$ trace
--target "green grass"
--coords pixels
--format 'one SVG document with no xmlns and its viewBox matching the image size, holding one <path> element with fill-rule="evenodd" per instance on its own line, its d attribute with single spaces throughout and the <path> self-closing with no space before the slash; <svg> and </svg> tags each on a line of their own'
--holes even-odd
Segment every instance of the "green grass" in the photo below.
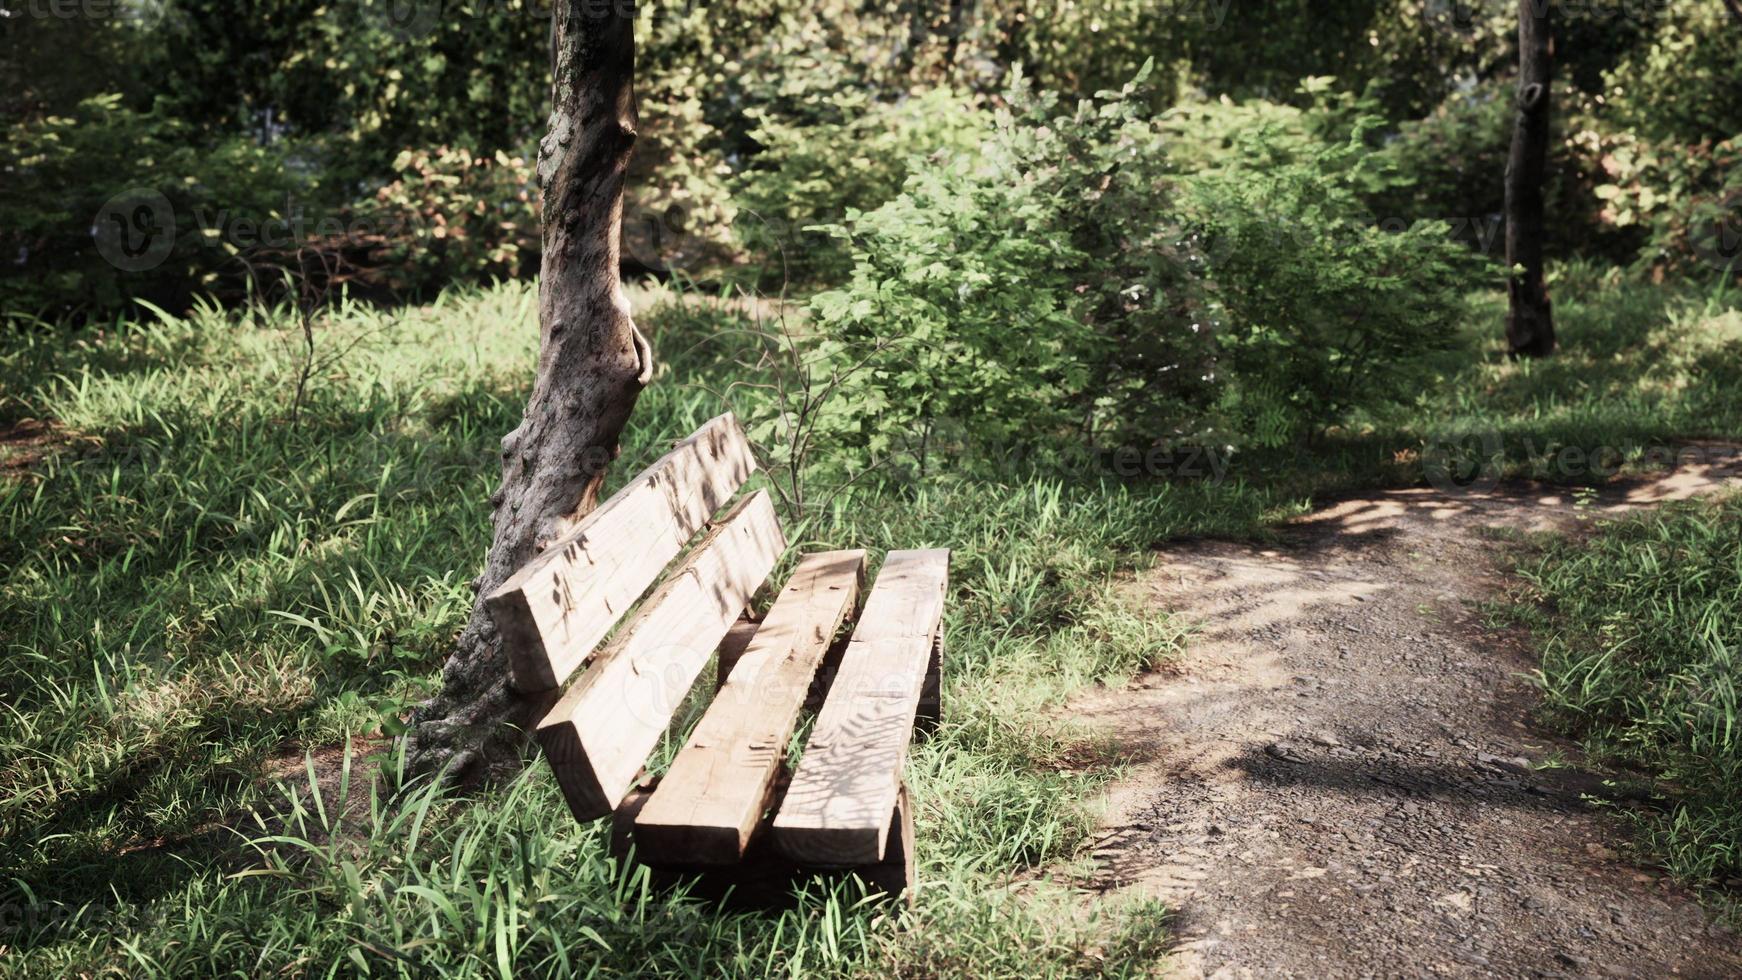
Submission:
<svg viewBox="0 0 1742 980">
<path fill-rule="evenodd" d="M 1461 352 L 1415 406 L 1358 422 L 1310 447 L 1240 458 L 1227 484 L 1105 479 L 1096 474 L 862 483 L 786 520 L 795 549 L 950 546 L 953 550 L 945 727 L 912 758 L 923 888 L 911 914 L 863 901 L 850 887 L 817 888 L 781 914 L 734 913 L 661 892 L 608 861 L 600 827 L 575 825 L 542 768 L 473 798 L 401 780 L 377 737 L 430 689 L 472 598 L 467 584 L 485 552 L 497 440 L 516 423 L 535 357 L 535 294 L 523 285 L 450 293 L 428 307 L 390 312 L 347 307 L 320 324 L 320 367 L 292 423 L 300 353 L 290 317 L 238 318 L 210 310 L 76 331 L 16 330 L 0 337 L 0 430 L 23 418 L 53 420 L 58 439 L 27 466 L 0 470 L 0 974 L 137 973 L 180 975 L 288 973 L 545 974 L 1123 975 L 1154 971 L 1166 937 L 1164 910 L 1148 905 L 1093 908 L 1035 873 L 1080 856 L 1094 819 L 1088 802 L 1119 762 L 1055 710 L 1074 690 L 1166 659 L 1183 640 L 1177 623 L 1126 607 L 1115 584 L 1157 545 L 1180 535 L 1252 535 L 1321 492 L 1421 479 L 1420 452 L 1436 435 L 1489 428 L 1506 434 L 1506 466 L 1527 474 L 1540 456 L 1521 436 L 1619 447 L 1639 464 L 1654 441 L 1738 432 L 1737 345 L 1742 326 L 1733 298 L 1622 282 L 1577 269 L 1560 307 L 1566 353 L 1550 365 L 1513 365 L 1499 355 L 1496 309 L 1480 308 Z M 636 304 L 668 365 L 638 405 L 618 480 L 722 408 L 712 391 L 744 378 L 719 330 L 745 327 L 744 305 L 640 296 Z M 347 738 L 373 751 L 386 776 L 351 775 L 356 804 L 338 803 L 337 762 Z M 299 774 L 305 753 L 318 753 L 317 780 Z"/>
<path fill-rule="evenodd" d="M 1497 295 L 1479 303 L 1464 344 L 1443 363 L 1440 383 L 1417 404 L 1376 423 L 1379 431 L 1397 431 L 1415 437 L 1453 471 L 1485 465 L 1490 475 L 1572 484 L 1598 484 L 1614 473 L 1638 473 L 1659 467 L 1651 452 L 1694 438 L 1734 438 L 1742 433 L 1742 293 L 1732 288 L 1646 284 L 1628 279 L 1618 271 L 1573 264 L 1558 268 L 1551 278 L 1560 351 L 1545 361 L 1508 361 L 1497 342 L 1503 332 L 1504 298 Z"/>
<path fill-rule="evenodd" d="M 1719 499 L 1668 505 L 1660 511 L 1602 524 L 1588 539 L 1555 542 L 1526 566 L 1525 612 L 1543 641 L 1542 683 L 1548 715 L 1580 739 L 1592 758 L 1616 768 L 1622 778 L 1646 779 L 1657 795 L 1652 807 L 1624 811 L 1636 822 L 1645 851 L 1685 881 L 1710 886 L 1742 878 L 1742 716 L 1738 702 L 1739 652 L 1742 648 L 1742 494 Z"/>
<path fill-rule="evenodd" d="M 600 828 L 576 826 L 541 767 L 476 799 L 411 785 L 402 800 L 349 811 L 275 786 L 263 776 L 310 752 L 379 734 L 434 685 L 449 641 L 469 609 L 468 581 L 486 548 L 496 440 L 515 423 L 534 356 L 533 292 L 506 285 L 393 315 L 347 308 L 322 327 L 320 348 L 344 354 L 319 373 L 293 425 L 290 401 L 301 357 L 287 317 L 257 324 L 211 311 L 125 323 L 100 333 L 11 335 L 0 359 L 7 395 L 0 419 L 52 418 L 70 441 L 1 487 L 5 724 L 0 735 L 0 857 L 8 918 L 0 972 L 139 970 L 162 974 L 438 969 L 460 974 L 931 972 L 969 964 L 1004 975 L 1146 971 L 1154 964 L 1155 909 L 1087 920 L 1064 893 L 1017 896 L 1011 876 L 1074 854 L 1093 824 L 1085 798 L 1112 770 L 1090 738 L 1047 712 L 1074 689 L 1166 658 L 1181 636 L 1164 618 L 1121 615 L 1113 577 L 1170 534 L 1250 531 L 1278 501 L 1259 492 L 1067 482 L 866 484 L 788 522 L 795 548 L 952 546 L 948 725 L 912 760 L 926 888 L 907 928 L 845 888 L 817 892 L 782 916 L 722 914 L 680 897 L 654 894 L 606 860 Z M 619 477 L 713 415 L 727 362 L 685 339 L 722 315 L 670 305 L 647 318 L 667 351 L 687 351 L 641 400 Z"/>
</svg>

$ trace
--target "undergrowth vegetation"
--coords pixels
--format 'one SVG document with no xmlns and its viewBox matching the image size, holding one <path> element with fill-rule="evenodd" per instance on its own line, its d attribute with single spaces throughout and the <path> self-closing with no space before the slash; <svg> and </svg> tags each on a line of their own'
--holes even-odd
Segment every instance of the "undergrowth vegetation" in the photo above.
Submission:
<svg viewBox="0 0 1742 980">
<path fill-rule="evenodd" d="M 1496 352 L 1475 364 L 1462 355 L 1447 354 L 1425 400 L 1434 410 L 1413 409 L 1392 420 L 1423 438 L 1420 466 L 1437 482 L 1458 485 L 1482 484 L 1500 478 L 1536 479 L 1562 484 L 1597 485 L 1616 475 L 1661 469 L 1673 464 L 1677 446 L 1690 439 L 1733 439 L 1742 428 L 1742 293 L 1721 280 L 1660 289 L 1617 270 L 1570 262 L 1550 274 L 1565 347 L 1550 360 L 1510 362 Z M 1504 316 L 1503 300 L 1489 298 L 1467 328 L 1466 345 L 1497 329 Z M 1381 432 L 1388 424 L 1371 420 Z"/>
<path fill-rule="evenodd" d="M 889 931 L 848 885 L 816 891 L 784 916 L 717 915 L 678 896 L 656 895 L 606 860 L 600 828 L 576 826 L 542 768 L 479 800 L 414 785 L 398 801 L 367 806 L 371 770 L 407 706 L 427 693 L 472 597 L 467 583 L 486 539 L 494 438 L 512 426 L 532 353 L 533 291 L 513 284 L 395 315 L 348 307 L 323 323 L 315 356 L 323 365 L 300 406 L 291 397 L 305 357 L 289 315 L 259 323 L 210 310 L 89 330 L 70 345 L 47 334 L 11 336 L 3 355 L 5 419 L 52 418 L 63 441 L 1 488 L 5 725 L 0 757 L 0 856 L 9 920 L 1 971 L 144 969 L 164 974 L 424 968 L 497 973 L 593 972 L 929 972 L 965 962 L 1000 973 L 1124 970 L 1103 923 L 1056 915 L 999 887 L 1012 873 L 1072 855 L 1092 824 L 1084 794 L 1111 771 L 1102 751 L 1049 710 L 1074 688 L 1156 663 L 1176 648 L 1181 630 L 1163 620 L 1120 615 L 1112 575 L 1170 533 L 1249 530 L 1276 501 L 1265 494 L 1190 486 L 1156 490 L 1060 479 L 1005 483 L 863 484 L 788 520 L 795 549 L 945 545 L 954 549 L 949 723 L 913 760 L 927 889 L 914 916 L 936 927 Z M 642 396 L 619 480 L 722 408 L 702 383 L 712 362 L 700 348 Z M 649 320 L 676 355 L 721 316 L 670 304 Z M 349 805 L 331 782 L 347 736 L 366 750 Z M 1112 927 L 1142 950 L 1159 934 L 1153 909 Z M 298 773 L 307 751 L 320 753 L 325 802 Z M 272 778 L 288 776 L 293 802 L 280 800 Z"/>
<path fill-rule="evenodd" d="M 1434 352 L 1447 349 L 1465 313 L 1464 294 L 1487 265 L 1436 220 L 1382 227 L 1367 214 L 1360 194 L 1403 181 L 1392 168 L 1371 164 L 1362 134 L 1380 121 L 1327 96 L 1310 111 L 1210 104 L 1159 114 L 1151 107 L 1149 66 L 1122 88 L 1079 101 L 1037 91 L 1018 75 L 986 141 L 973 152 L 939 153 L 918 167 L 898 195 L 869 213 L 853 209 L 831 232 L 849 244 L 854 262 L 846 283 L 811 299 L 819 355 L 841 395 L 818 412 L 817 435 L 855 456 L 923 458 L 945 446 L 973 458 L 1019 444 L 1037 459 L 1066 456 L 1079 447 L 1231 450 L 1296 443 L 1360 408 L 1381 409 L 1419 391 Z"/>
<path fill-rule="evenodd" d="M 1659 805 L 1623 811 L 1638 823 L 1646 852 L 1680 877 L 1700 884 L 1742 885 L 1742 702 L 1738 698 L 1738 654 L 1742 649 L 1742 495 L 1716 500 L 1668 505 L 1662 511 L 1601 524 L 1589 538 L 1559 542 L 1524 567 L 1528 598 L 1546 607 L 1531 617 L 1543 639 L 1542 679 L 1548 713 L 1583 741 L 1595 759 L 1615 767 L 1623 780 L 1646 781 Z"/>
</svg>

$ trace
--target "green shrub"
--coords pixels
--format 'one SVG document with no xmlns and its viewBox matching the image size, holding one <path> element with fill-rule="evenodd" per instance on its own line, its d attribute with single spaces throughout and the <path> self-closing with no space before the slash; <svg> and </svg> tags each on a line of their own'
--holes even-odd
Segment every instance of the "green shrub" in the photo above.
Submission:
<svg viewBox="0 0 1742 980">
<path fill-rule="evenodd" d="M 1725 272 L 1742 275 L 1742 87 L 1737 84 L 1736 65 L 1742 62 L 1742 36 L 1720 5 L 1681 5 L 1664 10 L 1643 44 L 1636 44 L 1604 78 L 1606 102 L 1592 111 L 1595 133 L 1585 134 L 1601 220 L 1610 226 L 1632 234 L 1638 263 L 1659 276 L 1670 274 L 1702 278 Z"/>
<path fill-rule="evenodd" d="M 164 117 L 125 109 L 116 95 L 83 100 L 73 113 L 14 128 L 0 147 L 0 249 L 9 259 L 0 267 L 0 307 L 9 312 L 62 316 L 110 311 L 135 295 L 178 306 L 192 293 L 207 288 L 224 272 L 240 272 L 232 258 L 245 246 L 292 235 L 294 194 L 306 185 L 290 174 L 284 148 L 263 149 L 244 139 L 229 139 L 208 148 L 194 143 L 187 127 Z"/>
<path fill-rule="evenodd" d="M 1503 258 L 1504 177 L 1515 116 L 1514 80 L 1498 79 L 1453 95 L 1425 117 L 1400 123 L 1373 150 L 1402 180 L 1364 195 L 1375 215 L 1405 221 L 1446 219 L 1459 225 L 1459 239 L 1496 259 Z M 1618 262 L 1628 261 L 1644 239 L 1637 231 L 1606 220 L 1596 188 L 1607 181 L 1603 163 L 1617 139 L 1577 106 L 1578 93 L 1563 92 L 1554 117 L 1544 188 L 1546 213 L 1550 216 L 1545 245 L 1552 257 L 1591 256 Z"/>
<path fill-rule="evenodd" d="M 1483 260 L 1451 239 L 1446 223 L 1377 218 L 1365 209 L 1361 193 L 1376 194 L 1407 180 L 1365 147 L 1364 131 L 1378 120 L 1357 118 L 1334 125 L 1237 106 L 1210 105 L 1191 115 L 1191 128 L 1224 134 L 1214 155 L 1200 153 L 1179 180 L 1182 214 L 1204 254 L 1203 270 L 1217 345 L 1224 430 L 1233 441 L 1275 446 L 1341 421 L 1350 410 L 1392 403 L 1421 391 L 1431 358 L 1423 356 L 1448 347 L 1465 308 L 1463 293 L 1479 281 Z M 1310 138 L 1315 130 L 1333 138 Z"/>
<path fill-rule="evenodd" d="M 1034 94 L 1020 80 L 979 155 L 930 161 L 910 177 L 902 194 L 869 214 L 852 211 L 834 232 L 850 244 L 855 266 L 846 287 L 817 296 L 811 306 L 826 356 L 839 368 L 841 395 L 831 406 L 830 433 L 876 455 L 901 447 L 923 453 L 935 437 L 962 438 L 983 448 L 1018 445 L 1062 449 L 1083 440 L 1193 438 L 1198 414 L 1209 401 L 1211 345 L 1194 300 L 1188 253 L 1173 220 L 1158 134 L 1138 84 L 1068 107 L 1052 94 Z"/>
<path fill-rule="evenodd" d="M 1447 345 L 1483 263 L 1433 222 L 1399 228 L 1366 215 L 1360 197 L 1401 179 L 1365 150 L 1363 101 L 1329 94 L 1315 81 L 1311 112 L 1265 103 L 1209 104 L 1155 118 L 1136 84 L 1069 108 L 1018 87 L 979 156 L 929 162 L 910 178 L 902 195 L 836 230 L 852 247 L 856 266 L 846 287 L 817 296 L 811 308 L 837 397 L 817 430 L 877 454 L 963 443 L 1056 457 L 1085 446 L 1275 445 L 1321 431 L 1351 412 L 1419 393 L 1430 353 Z"/>
<path fill-rule="evenodd" d="M 761 109 L 752 114 L 760 122 L 752 136 L 765 147 L 734 186 L 739 238 L 753 257 L 794 279 L 840 280 L 853 262 L 842 243 L 816 227 L 841 220 L 849 210 L 868 211 L 897 195 L 915 159 L 934 153 L 955 154 L 976 148 L 989 126 L 986 117 L 949 89 L 932 89 L 894 103 L 873 102 L 863 90 L 842 90 L 823 98 L 819 118 L 794 119 Z"/>
<path fill-rule="evenodd" d="M 1338 89 L 1336 78 L 1309 77 L 1300 82 L 1294 96 L 1302 105 L 1259 99 L 1236 101 L 1198 97 L 1182 101 L 1164 114 L 1160 123 L 1168 138 L 1166 150 L 1174 170 L 1185 174 L 1234 166 L 1276 166 L 1318 158 L 1327 143 L 1340 144 L 1374 128 L 1379 108 L 1372 98 Z"/>
<path fill-rule="evenodd" d="M 1452 97 L 1425 117 L 1400 124 L 1395 135 L 1378 152 L 1411 180 L 1394 185 L 1370 198 L 1377 214 L 1413 219 L 1499 219 L 1504 209 L 1504 174 L 1514 116 L 1512 93 L 1496 84 Z"/>
<path fill-rule="evenodd" d="M 1596 194 L 1605 202 L 1604 218 L 1618 226 L 1646 229 L 1651 237 L 1639 254 L 1640 264 L 1655 271 L 1702 277 L 1725 273 L 1742 277 L 1742 136 L 1714 145 L 1708 141 L 1690 147 L 1621 137 L 1614 140 L 1603 162 L 1611 182 L 1596 188 Z"/>
<path fill-rule="evenodd" d="M 1737 76 L 1737 66 L 1742 64 L 1742 33 L 1721 4 L 1680 4 L 1666 5 L 1648 42 L 1637 46 L 1614 70 L 1605 74 L 1608 102 L 1605 114 L 1612 125 L 1646 139 L 1688 144 L 1742 134 L 1742 87 Z"/>
<path fill-rule="evenodd" d="M 463 149 L 443 147 L 432 151 L 405 152 L 394 162 L 402 177 L 383 187 L 356 209 L 360 227 L 369 230 L 371 240 L 380 242 L 380 255 L 389 285 L 404 290 L 439 286 L 448 282 L 511 278 L 536 272 L 541 245 L 536 174 L 526 158 L 499 152 L 492 157 L 476 157 Z"/>
</svg>

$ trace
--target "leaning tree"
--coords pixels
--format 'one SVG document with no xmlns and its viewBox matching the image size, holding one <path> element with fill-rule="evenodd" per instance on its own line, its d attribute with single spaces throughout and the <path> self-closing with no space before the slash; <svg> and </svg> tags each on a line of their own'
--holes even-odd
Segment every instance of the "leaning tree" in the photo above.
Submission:
<svg viewBox="0 0 1742 980">
<path fill-rule="evenodd" d="M 636 132 L 634 0 L 558 0 L 553 9 L 551 114 L 538 157 L 543 242 L 539 310 L 541 341 L 534 386 L 521 423 L 501 441 L 501 485 L 492 497 L 494 537 L 481 575 L 472 583 L 477 596 L 469 620 L 445 666 L 441 693 L 417 709 L 409 735 L 412 766 L 423 771 L 445 768 L 457 778 L 520 763 L 525 735 L 543 702 L 510 689 L 508 664 L 483 599 L 523 564 L 570 530 L 595 507 L 608 464 L 618 455 L 620 437 L 640 392 L 652 376 L 652 352 L 634 325 L 618 271 L 624 183 Z"/>
<path fill-rule="evenodd" d="M 1519 72 L 1516 117 L 1504 183 L 1506 229 L 1505 236 L 1509 302 L 1506 330 L 1511 357 L 1541 357 L 1553 353 L 1555 342 L 1551 304 L 1544 277 L 1545 206 L 1544 187 L 1550 132 L 1552 46 L 1551 0 L 1518 0 L 1519 32 Z"/>
</svg>

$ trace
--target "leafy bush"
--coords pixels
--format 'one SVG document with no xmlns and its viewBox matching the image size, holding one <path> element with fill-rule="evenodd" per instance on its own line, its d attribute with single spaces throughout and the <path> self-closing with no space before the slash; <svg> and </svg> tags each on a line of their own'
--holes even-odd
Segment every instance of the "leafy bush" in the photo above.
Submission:
<svg viewBox="0 0 1742 980">
<path fill-rule="evenodd" d="M 1595 189 L 1605 203 L 1604 217 L 1617 226 L 1649 229 L 1650 239 L 1639 255 L 1640 263 L 1653 270 L 1701 277 L 1725 272 L 1742 277 L 1742 136 L 1714 145 L 1708 141 L 1690 147 L 1616 137 L 1603 161 L 1611 182 Z"/>
<path fill-rule="evenodd" d="M 1635 234 L 1638 261 L 1658 276 L 1672 274 L 1702 277 L 1725 271 L 1742 275 L 1742 86 L 1737 86 L 1736 65 L 1742 62 L 1742 36 L 1720 4 L 1666 7 L 1645 39 L 1604 76 L 1607 103 L 1591 112 L 1599 134 L 1586 134 L 1596 178 L 1591 192 L 1600 199 L 1601 217 L 1606 224 Z"/>
<path fill-rule="evenodd" d="M 1362 193 L 1376 194 L 1407 181 L 1383 158 L 1370 155 L 1363 137 L 1378 119 L 1357 117 L 1335 126 L 1272 114 L 1212 103 L 1173 125 L 1181 137 L 1187 128 L 1225 134 L 1218 154 L 1183 154 L 1195 162 L 1179 179 L 1181 212 L 1200 247 L 1223 388 L 1220 404 L 1230 438 L 1265 445 L 1279 445 L 1339 421 L 1351 410 L 1392 402 L 1419 392 L 1428 372 L 1426 354 L 1448 346 L 1465 308 L 1463 295 L 1479 278 L 1483 260 L 1452 240 L 1445 222 L 1378 220 L 1363 206 Z M 1347 132 L 1344 140 L 1303 138 L 1315 130 L 1328 134 Z M 1248 123 L 1231 126 L 1221 116 Z"/>
<path fill-rule="evenodd" d="M 1495 85 L 1451 97 L 1424 118 L 1404 122 L 1379 151 L 1398 171 L 1411 179 L 1388 187 L 1370 199 L 1376 214 L 1410 219 L 1485 219 L 1492 215 L 1497 222 L 1504 211 L 1504 170 L 1509 150 L 1514 114 L 1512 92 L 1503 86 Z"/>
<path fill-rule="evenodd" d="M 1264 103 L 1203 105 L 1156 120 L 1136 84 L 1070 108 L 1019 87 L 979 157 L 930 162 L 910 178 L 902 195 L 836 230 L 853 248 L 854 272 L 845 288 L 817 296 L 811 308 L 841 396 L 820 428 L 870 451 L 925 450 L 940 434 L 985 448 L 1019 446 L 1055 456 L 1079 446 L 1273 445 L 1313 434 L 1358 409 L 1418 393 L 1429 352 L 1447 345 L 1482 262 L 1433 222 L 1395 228 L 1365 215 L 1360 192 L 1384 188 L 1401 179 L 1365 152 L 1362 102 L 1328 95 L 1313 113 Z"/>
<path fill-rule="evenodd" d="M 1287 164 L 1317 157 L 1327 143 L 1343 143 L 1374 128 L 1379 108 L 1373 98 L 1339 89 L 1335 78 L 1310 76 L 1300 81 L 1294 96 L 1301 105 L 1258 99 L 1243 101 L 1200 98 L 1186 99 L 1165 113 L 1159 122 L 1169 139 L 1165 147 L 1174 169 L 1185 174 L 1234 164 L 1267 166 Z"/>
<path fill-rule="evenodd" d="M 1738 84 L 1737 66 L 1742 63 L 1742 34 L 1721 3 L 1665 5 L 1650 41 L 1635 48 L 1604 80 L 1608 89 L 1607 117 L 1612 125 L 1647 139 L 1687 144 L 1742 134 L 1742 84 Z"/>
<path fill-rule="evenodd" d="M 916 158 L 931 154 L 957 154 L 977 147 L 989 124 L 985 116 L 948 89 L 932 89 L 894 103 L 874 103 L 863 90 L 843 90 L 826 97 L 821 119 L 793 119 L 762 109 L 753 114 L 761 123 L 752 136 L 765 147 L 736 183 L 734 198 L 739 211 L 738 234 L 751 255 L 796 279 L 840 279 L 853 265 L 840 240 L 812 228 L 838 221 L 850 210 L 867 211 L 897 195 Z"/>
<path fill-rule="evenodd" d="M 1374 150 L 1400 179 L 1364 196 L 1373 212 L 1384 219 L 1453 221 L 1462 241 L 1495 258 L 1503 258 L 1504 177 L 1515 114 L 1514 79 L 1500 79 L 1451 96 L 1427 116 L 1398 124 Z M 1590 256 L 1626 262 L 1641 245 L 1644 236 L 1606 220 L 1596 188 L 1607 181 L 1603 163 L 1617 139 L 1577 106 L 1578 93 L 1562 92 L 1563 102 L 1551 120 L 1552 130 L 1544 189 L 1546 213 L 1550 215 L 1545 246 L 1552 257 Z"/>
<path fill-rule="evenodd" d="M 526 158 L 499 152 L 492 157 L 477 157 L 463 149 L 443 147 L 435 150 L 402 153 L 394 164 L 403 176 L 382 188 L 357 209 L 361 225 L 374 231 L 371 238 L 382 243 L 381 252 L 390 284 L 399 290 L 441 285 L 451 281 L 515 277 L 535 273 L 541 245 L 536 174 Z"/>
<path fill-rule="evenodd" d="M 1209 402 L 1211 345 L 1192 296 L 1189 256 L 1171 216 L 1160 142 L 1137 83 L 1069 108 L 1019 82 L 980 155 L 930 161 L 910 178 L 902 194 L 869 214 L 852 211 L 835 232 L 850 244 L 855 265 L 846 287 L 817 296 L 811 305 L 827 356 L 852 370 L 834 404 L 833 434 L 876 454 L 903 447 L 923 453 L 935 435 L 959 436 L 984 448 L 1023 445 L 1056 448 L 1105 436 L 1153 441 L 1194 437 L 1198 412 Z"/>
<path fill-rule="evenodd" d="M 177 306 L 192 292 L 210 285 L 244 246 L 292 234 L 293 193 L 305 186 L 288 171 L 285 149 L 261 149 L 245 139 L 229 139 L 204 150 L 191 140 L 187 127 L 158 115 L 131 111 L 112 95 L 88 98 L 69 116 L 50 116 L 35 124 L 15 128 L 0 148 L 0 250 L 9 258 L 0 271 L 0 306 L 10 312 L 61 316 L 112 310 L 134 295 Z"/>
</svg>

